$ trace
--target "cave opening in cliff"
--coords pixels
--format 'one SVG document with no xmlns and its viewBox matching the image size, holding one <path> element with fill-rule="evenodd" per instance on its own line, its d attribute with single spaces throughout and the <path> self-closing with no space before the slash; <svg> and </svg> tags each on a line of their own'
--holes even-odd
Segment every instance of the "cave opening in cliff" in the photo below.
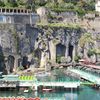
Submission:
<svg viewBox="0 0 100 100">
<path fill-rule="evenodd" d="M 36 49 L 34 55 L 36 57 L 39 59 L 41 59 L 41 50 L 40 49 Z"/>
<path fill-rule="evenodd" d="M 4 56 L 1 44 L 0 46 L 0 72 L 2 72 L 7 73 L 5 72 L 6 66 L 5 65 Z"/>
<path fill-rule="evenodd" d="M 70 42 L 69 45 L 68 56 L 70 56 L 71 60 L 73 59 L 73 46 Z"/>
<path fill-rule="evenodd" d="M 65 56 L 66 46 L 65 46 L 60 43 L 56 45 L 56 62 L 60 63 L 61 57 L 64 57 Z"/>
<path fill-rule="evenodd" d="M 27 56 L 23 56 L 22 63 L 22 67 L 23 65 L 24 69 L 27 69 L 28 67 L 28 57 Z"/>
<path fill-rule="evenodd" d="M 41 60 L 41 50 L 40 49 L 36 49 L 34 53 L 34 58 L 35 56 L 38 60 L 39 61 Z M 39 63 L 40 63 L 41 62 L 39 62 Z"/>
<path fill-rule="evenodd" d="M 8 57 L 8 62 L 9 72 L 12 73 L 13 71 L 15 59 L 14 56 L 10 55 Z"/>
</svg>

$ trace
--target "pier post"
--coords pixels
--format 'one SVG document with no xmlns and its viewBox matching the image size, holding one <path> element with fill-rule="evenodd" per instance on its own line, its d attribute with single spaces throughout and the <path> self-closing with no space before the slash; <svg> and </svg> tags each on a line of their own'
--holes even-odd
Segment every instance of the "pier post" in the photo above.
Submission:
<svg viewBox="0 0 100 100">
<path fill-rule="evenodd" d="M 34 87 L 35 91 L 37 91 L 38 90 L 38 86 L 36 84 Z"/>
</svg>

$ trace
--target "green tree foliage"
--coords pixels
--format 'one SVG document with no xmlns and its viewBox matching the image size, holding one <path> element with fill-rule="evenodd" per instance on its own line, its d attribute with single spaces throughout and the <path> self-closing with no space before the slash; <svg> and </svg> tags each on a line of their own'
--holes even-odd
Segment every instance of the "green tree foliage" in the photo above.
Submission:
<svg viewBox="0 0 100 100">
<path fill-rule="evenodd" d="M 3 1 L 0 1 L 0 7 L 4 7 L 5 5 Z"/>
<path fill-rule="evenodd" d="M 85 45 L 85 44 L 89 43 L 93 43 L 94 41 L 90 33 L 85 33 L 80 39 L 79 41 L 80 47 L 84 47 Z"/>
<path fill-rule="evenodd" d="M 61 56 L 60 55 L 56 57 L 56 61 L 57 63 L 61 63 Z"/>
<path fill-rule="evenodd" d="M 18 7 L 18 5 L 16 1 L 12 0 L 7 0 L 5 3 L 4 1 L 5 5 L 5 6 L 10 7 Z"/>
<path fill-rule="evenodd" d="M 88 53 L 89 58 L 90 57 L 95 54 L 96 54 L 96 50 L 94 49 L 89 49 L 87 55 Z"/>
<path fill-rule="evenodd" d="M 25 7 L 26 2 L 25 2 L 22 0 L 17 0 L 17 3 L 19 7 Z"/>
<path fill-rule="evenodd" d="M 3 7 L 21 7 L 33 10 L 34 12 L 38 7 L 43 6 L 44 6 L 58 13 L 61 12 L 69 11 L 73 11 L 77 12 L 79 16 L 82 16 L 89 11 L 94 11 L 95 9 L 95 1 L 93 0 L 86 0 L 88 1 L 80 0 L 3 0 L 5 1 L 1 0 L 0 1 L 0 6 Z"/>
<path fill-rule="evenodd" d="M 77 55 L 77 56 L 74 57 L 74 61 L 76 62 L 80 61 L 78 60 L 82 58 L 81 57 Z"/>
</svg>

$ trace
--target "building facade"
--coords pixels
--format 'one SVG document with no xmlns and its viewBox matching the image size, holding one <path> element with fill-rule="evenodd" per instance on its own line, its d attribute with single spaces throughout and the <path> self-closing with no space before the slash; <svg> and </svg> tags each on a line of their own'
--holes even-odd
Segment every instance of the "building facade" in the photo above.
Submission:
<svg viewBox="0 0 100 100">
<path fill-rule="evenodd" d="M 10 9 L 6 8 L 0 8 L 0 23 L 4 23 L 17 24 L 21 24 L 19 23 L 24 24 L 34 24 L 39 20 L 39 16 L 35 13 L 32 13 L 31 10 L 22 9 L 18 8 L 8 8 Z"/>
</svg>

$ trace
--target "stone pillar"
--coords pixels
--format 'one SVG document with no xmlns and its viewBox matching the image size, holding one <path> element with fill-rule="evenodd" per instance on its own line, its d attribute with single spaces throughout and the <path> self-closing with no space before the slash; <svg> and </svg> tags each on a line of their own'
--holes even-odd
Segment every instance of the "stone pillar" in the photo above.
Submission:
<svg viewBox="0 0 100 100">
<path fill-rule="evenodd" d="M 18 58 L 16 56 L 15 59 L 13 71 L 15 72 L 18 66 Z"/>
<path fill-rule="evenodd" d="M 2 7 L 1 9 L 1 14 L 2 12 Z"/>
<path fill-rule="evenodd" d="M 68 46 L 68 42 L 66 46 L 65 56 L 67 59 L 68 55 L 69 47 Z"/>
<path fill-rule="evenodd" d="M 66 49 L 65 56 L 66 58 L 70 55 L 68 55 L 69 51 L 69 36 L 66 36 L 67 40 L 66 41 Z"/>
<path fill-rule="evenodd" d="M 84 58 L 88 58 L 87 54 L 88 52 L 88 43 L 86 43 L 86 45 L 84 47 Z"/>
<path fill-rule="evenodd" d="M 76 52 L 75 49 L 75 44 L 73 47 L 72 58 L 72 60 L 73 62 L 76 54 L 74 53 Z"/>
<path fill-rule="evenodd" d="M 78 45 L 75 44 L 73 47 L 73 57 L 72 61 L 74 61 L 75 56 L 77 56 L 77 53 Z"/>
<path fill-rule="evenodd" d="M 41 52 L 41 58 L 40 67 L 43 68 L 45 67 L 46 63 L 46 53 L 45 52 Z"/>
<path fill-rule="evenodd" d="M 51 59 L 52 62 L 56 62 L 56 47 L 53 42 L 52 39 L 49 43 L 49 47 L 50 51 Z"/>
<path fill-rule="evenodd" d="M 35 91 L 37 91 L 38 90 L 38 86 L 36 84 L 34 87 Z"/>
</svg>

